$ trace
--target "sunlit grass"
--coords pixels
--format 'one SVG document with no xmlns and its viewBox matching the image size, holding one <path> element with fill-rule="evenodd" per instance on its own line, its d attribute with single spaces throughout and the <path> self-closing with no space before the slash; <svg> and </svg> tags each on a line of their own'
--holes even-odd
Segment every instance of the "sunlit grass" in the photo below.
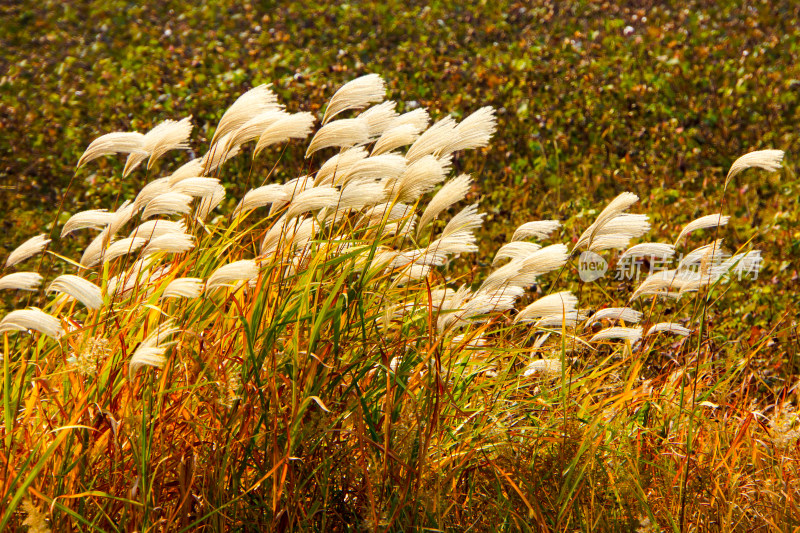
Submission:
<svg viewBox="0 0 800 533">
<path fill-rule="evenodd" d="M 391 159 L 357 154 L 348 167 L 342 161 L 410 118 L 388 114 L 384 122 L 363 124 L 361 110 L 377 100 L 354 91 L 348 112 L 328 123 L 326 149 L 341 165 L 325 180 L 313 181 L 322 157 L 301 164 L 276 159 L 275 165 L 306 166 L 310 177 L 288 182 L 265 201 L 235 214 L 218 209 L 220 184 L 195 198 L 174 197 L 177 180 L 136 204 L 119 204 L 93 226 L 99 233 L 94 258 L 66 260 L 49 248 L 46 259 L 95 284 L 103 303 L 89 306 L 96 289 L 59 284 L 57 292 L 34 291 L 23 302 L 57 318 L 61 330 L 3 317 L 3 465 L 0 528 L 30 525 L 33 530 L 362 530 L 468 529 L 489 530 L 731 530 L 765 528 L 791 531 L 800 521 L 796 500 L 797 421 L 790 391 L 765 396 L 758 356 L 778 330 L 746 347 L 718 332 L 727 303 L 759 285 L 738 278 L 754 256 L 738 255 L 728 264 L 718 248 L 705 248 L 642 297 L 635 292 L 644 276 L 658 273 L 652 256 L 635 282 L 616 282 L 610 274 L 592 283 L 579 282 L 580 252 L 589 248 L 616 266 L 620 253 L 651 230 L 646 217 L 628 214 L 638 197 L 626 192 L 585 220 L 567 221 L 584 233 L 570 249 L 560 244 L 557 223 L 520 250 L 490 270 L 470 260 L 482 215 L 468 205 L 466 188 L 442 200 L 440 184 L 454 178 L 450 153 L 484 146 L 495 127 L 492 111 L 481 109 L 473 121 L 441 122 Z M 155 201 L 160 203 L 158 217 L 185 223 L 168 229 L 173 240 L 133 233 Z M 572 290 L 576 302 L 515 321 L 523 305 L 562 290 Z M 193 170 L 213 178 L 231 146 L 223 134 Z M 276 111 L 260 95 L 229 111 L 241 127 L 256 114 Z M 679 248 L 682 255 L 725 235 L 720 222 L 691 234 Z M 166 288 L 180 277 L 201 280 L 185 294 L 164 298 Z M 600 309 L 629 306 L 631 320 L 597 319 Z M 775 153 L 767 163 L 751 154 L 733 166 L 778 169 Z M 109 151 L 141 151 L 157 158 L 154 146 L 112 145 Z M 666 322 L 685 326 L 687 337 L 673 329 L 648 335 L 651 326 Z M 437 196 L 437 216 L 417 219 Z M 26 258 L 16 268 L 38 269 L 36 259 Z M 671 242 L 674 236 L 654 232 L 651 240 Z M 753 253 L 749 242 L 735 253 Z"/>
</svg>

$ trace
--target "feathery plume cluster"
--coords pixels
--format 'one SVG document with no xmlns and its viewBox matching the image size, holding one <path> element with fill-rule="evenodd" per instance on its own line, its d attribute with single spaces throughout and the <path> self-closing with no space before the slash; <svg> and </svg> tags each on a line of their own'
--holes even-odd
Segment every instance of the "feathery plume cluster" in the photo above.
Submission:
<svg viewBox="0 0 800 533">
<path fill-rule="evenodd" d="M 235 282 L 249 281 L 256 278 L 259 270 L 254 260 L 239 260 L 219 267 L 208 279 L 206 289 L 207 292 L 220 287 L 230 286 Z"/>
<path fill-rule="evenodd" d="M 684 227 L 676 239 L 676 243 L 680 241 L 684 236 L 696 230 L 712 228 L 726 225 L 728 222 L 730 217 L 719 214 L 713 214 L 701 217 L 691 222 Z"/>
<path fill-rule="evenodd" d="M 65 274 L 58 277 L 51 282 L 47 289 L 47 292 L 57 292 L 66 294 L 77 300 L 90 309 L 99 309 L 103 303 L 102 292 L 100 288 L 93 283 L 83 278 L 73 275 Z"/>
<path fill-rule="evenodd" d="M 154 162 L 167 152 L 172 150 L 189 148 L 188 139 L 193 128 L 190 116 L 179 121 L 167 120 L 157 125 L 142 137 L 142 145 L 136 150 L 131 152 L 127 159 L 123 173 L 123 177 L 128 175 L 143 161 L 149 158 L 147 169 L 151 168 Z"/>
<path fill-rule="evenodd" d="M 269 146 L 276 144 L 285 142 L 291 139 L 304 139 L 311 133 L 315 120 L 312 114 L 306 112 L 302 112 L 286 116 L 276 121 L 261 131 L 253 155 L 254 157 L 263 150 Z"/>
<path fill-rule="evenodd" d="M 690 329 L 686 328 L 679 324 L 668 322 L 662 322 L 652 326 L 645 335 L 648 336 L 661 332 L 673 333 L 680 336 L 689 336 L 692 332 Z"/>
<path fill-rule="evenodd" d="M 642 328 L 612 327 L 600 331 L 591 338 L 589 342 L 591 343 L 610 340 L 621 340 L 628 341 L 632 344 L 639 340 L 642 336 L 643 332 Z"/>
<path fill-rule="evenodd" d="M 80 158 L 77 164 L 78 169 L 87 163 L 102 156 L 120 153 L 129 153 L 140 151 L 144 140 L 144 134 L 136 132 L 113 132 L 101 136 L 92 141 Z"/>
<path fill-rule="evenodd" d="M 42 252 L 47 245 L 52 241 L 42 234 L 28 240 L 11 252 L 8 257 L 5 263 L 6 268 L 13 266 Z"/>
<path fill-rule="evenodd" d="M 283 108 L 277 101 L 277 97 L 268 85 L 259 85 L 242 94 L 224 113 L 211 140 L 212 151 L 215 147 L 219 148 L 218 152 L 230 152 L 234 150 L 225 149 L 230 138 L 226 137 L 245 125 L 248 121 L 258 116 L 271 111 L 278 111 Z M 207 164 L 203 167 L 208 169 Z"/>
<path fill-rule="evenodd" d="M 386 86 L 384 80 L 376 74 L 369 74 L 346 83 L 332 97 L 327 107 L 322 120 L 323 125 L 327 124 L 331 119 L 340 113 L 349 110 L 357 110 L 362 109 L 372 103 L 380 102 L 385 98 Z"/>
<path fill-rule="evenodd" d="M 562 371 L 562 364 L 559 358 L 549 358 L 545 359 L 539 359 L 532 362 L 524 369 L 523 374 L 526 377 L 537 375 L 541 375 L 543 377 L 553 377 L 560 376 Z"/>
<path fill-rule="evenodd" d="M 456 203 L 464 199 L 469 191 L 472 181 L 471 177 L 467 174 L 463 174 L 444 184 L 428 204 L 423 213 L 420 219 L 418 227 L 420 229 L 424 227 L 441 213 Z"/>
<path fill-rule="evenodd" d="M 161 298 L 196 298 L 201 295 L 203 287 L 203 280 L 198 278 L 177 278 L 169 283 L 162 294 Z"/>
<path fill-rule="evenodd" d="M 335 121 L 327 124 L 318 130 L 312 139 L 306 152 L 306 157 L 310 156 L 314 153 L 327 147 L 349 148 L 355 146 L 365 144 L 369 141 L 369 126 L 367 122 L 362 119 L 357 118 L 355 119 L 344 119 Z"/>
<path fill-rule="evenodd" d="M 540 221 L 534 221 L 526 223 L 518 227 L 512 237 L 511 241 L 519 241 L 526 238 L 533 237 L 542 240 L 547 238 L 561 227 L 560 221 L 554 220 L 544 220 Z"/>
<path fill-rule="evenodd" d="M 71 216 L 62 228 L 60 236 L 62 238 L 71 233 L 80 229 L 88 228 L 97 229 L 103 229 L 112 221 L 113 214 L 104 209 L 90 210 L 77 213 Z"/>
<path fill-rule="evenodd" d="M 476 204 L 458 208 L 474 184 L 468 173 L 450 177 L 455 152 L 486 146 L 498 127 L 495 111 L 483 106 L 459 122 L 449 115 L 433 123 L 424 108 L 399 115 L 395 101 L 384 101 L 386 86 L 380 76 L 366 75 L 343 86 L 334 94 L 306 151 L 306 157 L 331 146 L 340 149 L 311 172 L 282 183 L 266 183 L 245 193 L 230 216 L 205 220 L 225 197 L 225 187 L 212 172 L 255 140 L 254 157 L 270 145 L 309 137 L 316 121 L 312 113 L 288 113 L 265 84 L 243 93 L 221 117 L 206 154 L 145 185 L 133 201 L 125 201 L 114 211 L 95 209 L 73 214 L 62 228 L 61 237 L 83 229 L 99 230 L 79 260 L 88 269 L 102 263 L 105 290 L 82 277 L 66 273 L 51 281 L 46 292 L 62 293 L 81 302 L 93 319 L 103 324 L 109 303 L 147 302 L 146 310 L 162 304 L 178 310 L 187 303 L 171 299 L 198 299 L 222 287 L 253 286 L 263 271 L 265 291 L 273 291 L 274 275 L 289 286 L 311 269 L 332 263 L 383 287 L 374 291 L 383 295 L 374 313 L 374 322 L 391 329 L 399 319 L 434 325 L 448 346 L 467 346 L 454 330 L 480 323 L 489 328 L 507 312 L 512 331 L 548 330 L 535 341 L 539 350 L 550 334 L 566 334 L 586 348 L 590 327 L 608 327 L 592 335 L 589 342 L 636 342 L 642 334 L 642 313 L 632 307 L 606 307 L 591 314 L 568 289 L 540 297 L 517 312 L 511 310 L 544 275 L 565 268 L 571 254 L 560 242 L 546 247 L 526 239 L 551 239 L 561 228 L 560 220 L 531 221 L 517 227 L 510 241 L 497 249 L 489 274 L 455 290 L 445 269 L 460 255 L 478 251 L 475 233 L 484 220 Z M 572 251 L 584 248 L 590 251 L 623 250 L 617 262 L 650 259 L 651 272 L 631 295 L 630 302 L 649 295 L 673 298 L 709 287 L 731 275 L 755 271 L 763 261 L 757 249 L 729 257 L 719 240 L 691 251 L 671 270 L 654 272 L 651 260 L 671 261 L 681 240 L 693 231 L 724 226 L 730 218 L 721 214 L 707 215 L 685 225 L 674 244 L 651 242 L 630 244 L 651 230 L 647 215 L 627 213 L 639 197 L 627 191 L 616 197 L 580 235 Z M 192 120 L 164 121 L 146 133 L 117 132 L 96 138 L 80 158 L 78 167 L 106 154 L 127 153 L 124 175 L 148 159 L 148 169 L 169 150 L 187 149 Z M 144 339 L 134 352 L 129 365 L 131 378 L 141 366 L 163 366 L 166 352 L 183 334 L 169 323 Z M 0 331 L 35 330 L 57 338 L 64 335 L 60 320 L 36 308 L 9 313 L 0 324 Z M 745 155 L 732 165 L 728 180 L 746 168 L 778 169 L 783 152 L 761 151 Z M 33 271 L 0 276 L 0 289 L 36 291 L 44 279 Z M 50 241 L 43 234 L 19 246 L 5 262 L 8 268 L 42 251 Z M 664 332 L 688 336 L 690 328 L 666 322 L 650 326 L 647 335 Z M 533 361 L 523 374 L 548 373 L 561 365 L 559 360 Z M 67 325 L 82 323 L 73 306 L 63 306 Z M 251 226 L 245 214 L 269 207 Z M 490 331 L 480 331 L 481 348 L 492 342 Z M 136 224 L 124 238 L 117 235 L 136 218 Z M 188 307 L 206 305 L 204 298 Z"/>
<path fill-rule="evenodd" d="M 167 338 L 179 332 L 179 328 L 174 327 L 171 322 L 168 321 L 158 327 L 149 335 L 143 340 L 132 356 L 129 365 L 129 378 L 133 379 L 138 370 L 143 366 L 150 366 L 158 368 L 162 368 L 165 362 L 165 354 L 167 349 L 179 341 L 166 341 Z"/>
<path fill-rule="evenodd" d="M 615 308 L 607 308 L 599 310 L 591 316 L 591 322 L 598 322 L 603 320 L 607 320 L 613 322 L 622 321 L 628 324 L 635 324 L 641 321 L 642 317 L 642 313 L 633 309 L 625 307 L 621 308 L 613 307 Z"/>
<path fill-rule="evenodd" d="M 525 308 L 516 316 L 515 321 L 530 321 L 547 316 L 570 313 L 576 309 L 578 299 L 570 291 L 563 291 L 558 293 L 552 294 L 541 298 L 530 304 Z"/>
<path fill-rule="evenodd" d="M 741 172 L 749 168 L 759 168 L 770 172 L 774 172 L 780 169 L 784 156 L 784 152 L 780 150 L 769 149 L 751 152 L 740 157 L 732 164 L 727 174 L 725 182 L 725 188 L 732 178 Z"/>
<path fill-rule="evenodd" d="M 0 290 L 14 290 L 35 291 L 41 284 L 43 279 L 41 275 L 35 272 L 16 272 L 0 277 Z"/>
<path fill-rule="evenodd" d="M 65 333 L 58 319 L 36 308 L 28 308 L 30 309 L 10 311 L 0 322 L 0 334 L 8 332 L 33 330 L 56 339 L 60 338 Z"/>
</svg>

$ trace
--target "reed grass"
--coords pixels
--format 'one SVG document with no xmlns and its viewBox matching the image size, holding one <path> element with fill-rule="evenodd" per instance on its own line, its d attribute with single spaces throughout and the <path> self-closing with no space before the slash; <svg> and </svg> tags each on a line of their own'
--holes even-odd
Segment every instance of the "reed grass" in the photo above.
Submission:
<svg viewBox="0 0 800 533">
<path fill-rule="evenodd" d="M 730 255 L 719 240 L 728 215 L 712 214 L 690 223 L 671 244 L 637 240 L 652 232 L 647 216 L 629 213 L 639 197 L 622 193 L 567 247 L 560 221 L 532 221 L 516 230 L 488 270 L 471 260 L 483 214 L 469 200 L 476 186 L 451 168 L 460 151 L 485 147 L 497 127 L 492 109 L 482 107 L 459 123 L 447 116 L 428 127 L 427 113 L 398 114 L 394 102 L 384 103 L 385 83 L 371 74 L 347 84 L 334 95 L 308 150 L 307 174 L 284 183 L 261 183 L 228 209 L 220 170 L 228 159 L 248 152 L 281 160 L 275 145 L 310 134 L 311 114 L 287 114 L 267 85 L 244 94 L 224 113 L 205 155 L 146 185 L 134 201 L 74 214 L 61 233 L 98 232 L 81 260 L 63 258 L 43 235 L 26 243 L 6 261 L 2 288 L 30 291 L 25 307 L 0 319 L 3 356 L 0 528 L 61 531 L 440 530 L 526 531 L 793 530 L 798 527 L 797 416 L 788 397 L 762 397 L 753 361 L 770 340 L 759 339 L 746 354 L 725 349 L 713 334 L 715 303 L 727 293 L 748 290 L 737 276 L 762 260 L 750 244 Z M 129 153 L 124 175 L 174 149 L 186 149 L 191 122 L 167 121 L 145 134 L 115 132 L 91 143 L 79 166 L 105 154 Z M 580 250 L 602 251 L 611 263 L 639 257 L 669 261 L 671 270 L 656 271 L 654 260 L 643 265 L 645 279 L 636 287 L 607 278 L 583 284 L 576 274 Z M 43 285 L 34 272 L 14 278 L 13 267 L 37 270 L 31 256 L 44 251 L 67 272 Z M 776 171 L 784 154 L 770 151 L 737 159 L 727 180 L 751 166 Z"/>
</svg>

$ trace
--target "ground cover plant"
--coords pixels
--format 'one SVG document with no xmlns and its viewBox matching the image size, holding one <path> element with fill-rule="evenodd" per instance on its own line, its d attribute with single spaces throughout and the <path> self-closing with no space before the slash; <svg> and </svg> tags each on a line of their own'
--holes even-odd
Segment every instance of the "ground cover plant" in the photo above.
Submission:
<svg viewBox="0 0 800 533">
<path fill-rule="evenodd" d="M 754 281 L 763 259 L 750 238 L 729 253 L 724 244 L 729 217 L 722 209 L 691 221 L 669 242 L 644 239 L 651 229 L 648 215 L 631 213 L 639 197 L 625 191 L 599 209 L 569 246 L 560 243 L 561 220 L 533 220 L 516 228 L 485 270 L 475 269 L 476 233 L 485 215 L 466 201 L 472 177 L 452 171 L 460 152 L 487 147 L 498 123 L 491 106 L 474 110 L 464 118 L 432 117 L 422 108 L 400 113 L 379 75 L 359 77 L 336 90 L 321 116 L 287 110 L 266 84 L 245 92 L 224 112 L 205 153 L 161 177 L 148 176 L 158 160 L 190 147 L 191 119 L 166 120 L 146 132 L 113 132 L 95 138 L 78 161 L 79 168 L 116 153 L 128 154 L 121 174 L 148 173 L 147 184 L 133 197 L 110 207 L 72 213 L 59 230 L 62 241 L 75 231 L 96 233 L 79 258 L 63 256 L 44 234 L 32 237 L 8 255 L 0 287 L 35 293 L 0 320 L 3 343 L 3 526 L 24 524 L 38 530 L 418 529 L 685 529 L 792 528 L 796 526 L 796 415 L 786 399 L 754 396 L 750 364 L 769 339 L 739 357 L 727 353 L 710 331 L 714 310 Z M 242 175 L 253 186 L 226 212 L 220 170 L 242 153 L 275 158 L 265 176 Z M 769 148 L 744 154 L 720 178 L 726 187 L 759 170 L 773 173 L 781 168 L 784 152 Z M 581 283 L 590 257 L 644 273 L 641 280 Z M 310 136 L 297 177 L 275 181 L 285 157 L 280 145 Z M 45 250 L 69 272 L 47 281 L 31 268 Z"/>
</svg>

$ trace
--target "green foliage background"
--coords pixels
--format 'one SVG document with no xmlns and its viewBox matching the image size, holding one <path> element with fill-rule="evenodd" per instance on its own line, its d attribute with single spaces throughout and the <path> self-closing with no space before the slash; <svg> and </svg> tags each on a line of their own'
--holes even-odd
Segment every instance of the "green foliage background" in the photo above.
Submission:
<svg viewBox="0 0 800 533">
<path fill-rule="evenodd" d="M 797 167 L 800 85 L 800 8 L 794 1 L 754 2 L 452 2 L 248 3 L 228 1 L 205 3 L 104 1 L 100 2 L 24 2 L 0 6 L 0 165 L 3 247 L 9 251 L 53 221 L 64 198 L 60 223 L 76 210 L 110 205 L 118 198 L 131 197 L 150 177 L 139 171 L 123 182 L 120 178 L 124 158 L 105 158 L 75 173 L 74 164 L 91 139 L 112 130 L 145 130 L 165 119 L 194 115 L 196 152 L 164 158 L 155 171 L 164 173 L 203 151 L 222 112 L 240 93 L 257 84 L 271 82 L 289 109 L 318 112 L 339 85 L 364 73 L 377 72 L 386 79 L 400 110 L 419 104 L 430 108 L 435 118 L 446 112 L 464 115 L 487 103 L 498 108 L 499 130 L 490 148 L 455 160 L 455 170 L 475 170 L 482 209 L 488 211 L 479 262 L 484 262 L 519 223 L 541 217 L 572 218 L 565 228 L 575 236 L 604 201 L 630 189 L 642 197 L 641 211 L 653 217 L 655 237 L 669 238 L 690 219 L 718 211 L 723 173 L 734 159 L 748 150 L 771 147 L 788 151 L 784 173 L 738 177 L 727 199 L 734 235 L 726 244 L 734 249 L 754 236 L 767 261 L 752 297 L 737 312 L 756 337 L 793 310 L 800 243 Z M 238 158 L 222 171 L 230 203 L 234 203 L 257 177 L 265 175 L 279 158 L 277 180 L 296 176 L 304 167 L 301 142 L 256 160 L 251 174 L 247 158 Z"/>
</svg>

